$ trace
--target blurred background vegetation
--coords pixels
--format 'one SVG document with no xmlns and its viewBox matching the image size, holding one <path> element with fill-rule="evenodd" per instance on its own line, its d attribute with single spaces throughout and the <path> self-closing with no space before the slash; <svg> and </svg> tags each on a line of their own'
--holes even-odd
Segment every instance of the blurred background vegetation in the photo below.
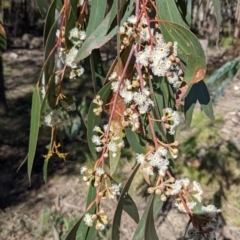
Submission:
<svg viewBox="0 0 240 240">
<path fill-rule="evenodd" d="M 0 239 L 52 239 L 62 235 L 74 222 L 77 216 L 82 214 L 86 189 L 80 184 L 79 171 L 81 164 L 92 165 L 92 159 L 85 140 L 81 120 L 76 113 L 71 116 L 73 125 L 62 133 L 64 151 L 69 152 L 66 163 L 56 158 L 52 159 L 49 169 L 49 187 L 47 191 L 43 183 L 42 170 L 43 160 L 42 155 L 46 153 L 46 147 L 49 141 L 48 137 L 49 129 L 41 128 L 37 152 L 33 171 L 32 184 L 29 188 L 25 164 L 17 171 L 27 154 L 30 114 L 31 94 L 38 77 L 43 61 L 43 54 L 42 37 L 44 29 L 44 20 L 39 13 L 34 0 L 1 0 L 2 8 L 3 24 L 7 37 L 7 51 L 3 56 L 4 76 L 5 84 L 0 91 L 6 95 L 7 111 L 4 111 L 0 119 L 0 228 Z M 240 3 L 236 0 L 221 0 L 222 23 L 219 30 L 216 26 L 216 21 L 211 0 L 192 0 L 192 30 L 201 41 L 207 56 L 208 66 L 206 80 L 214 102 L 216 119 L 214 123 L 207 119 L 197 105 L 191 127 L 184 126 L 176 133 L 181 144 L 180 153 L 180 158 L 176 161 L 177 169 L 176 175 L 188 177 L 192 180 L 198 180 L 203 186 L 205 203 L 215 205 L 223 210 L 224 221 L 228 225 L 240 228 L 240 203 L 239 199 L 240 177 L 240 78 L 239 70 L 240 52 Z M 84 61 L 86 72 L 82 78 L 75 81 L 65 80 L 65 87 L 66 95 L 74 96 L 83 115 L 87 113 L 89 101 L 94 93 L 91 81 L 90 69 L 86 60 Z M 105 46 L 101 50 L 105 71 L 109 67 L 116 54 L 115 38 Z M 134 161 L 133 154 L 129 148 L 123 151 L 121 174 L 121 181 L 128 174 Z M 144 189 L 140 175 L 136 180 L 134 187 Z M 98 239 L 107 239 L 108 232 L 99 234 Z M 142 191 L 131 189 L 135 194 Z M 130 163 L 130 167 L 125 167 L 125 163 Z M 49 5 L 51 0 L 46 1 Z M 176 0 L 180 2 L 186 0 Z"/>
</svg>

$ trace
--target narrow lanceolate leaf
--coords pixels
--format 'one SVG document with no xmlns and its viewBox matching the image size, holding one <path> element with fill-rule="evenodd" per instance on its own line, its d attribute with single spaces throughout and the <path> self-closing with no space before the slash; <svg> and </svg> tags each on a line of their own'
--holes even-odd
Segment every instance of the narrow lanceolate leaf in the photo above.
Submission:
<svg viewBox="0 0 240 240">
<path fill-rule="evenodd" d="M 83 222 L 81 222 L 79 227 L 77 231 L 76 240 L 83 240 L 81 239 L 88 240 L 92 240 L 96 230 L 95 226 L 89 227 Z M 96 196 L 96 189 L 93 185 L 93 180 L 90 184 L 87 198 L 86 209 L 88 208 L 91 203 L 95 200 Z M 93 204 L 91 208 L 87 211 L 87 213 L 92 214 L 94 214 L 96 210 L 96 204 Z M 96 223 L 95 221 L 94 225 Z"/>
<path fill-rule="evenodd" d="M 72 10 L 72 15 L 73 13 L 74 17 L 76 20 L 77 22 L 78 16 L 78 12 L 77 3 L 80 1 L 76 0 L 70 0 L 70 4 L 73 11 Z"/>
<path fill-rule="evenodd" d="M 124 207 L 125 203 L 129 207 L 125 207 L 125 209 L 130 216 L 133 216 L 133 219 L 138 222 L 139 219 L 137 209 L 135 204 L 129 196 L 127 196 L 130 187 L 133 179 L 139 167 L 139 163 L 134 169 L 121 192 L 116 209 L 113 220 L 113 223 L 111 236 L 111 240 L 119 240 L 120 238 L 119 233 L 120 235 L 120 226 L 122 211 Z"/>
<path fill-rule="evenodd" d="M 204 78 L 206 70 L 206 64 L 205 55 L 202 47 L 200 43 L 194 34 L 188 29 L 178 24 L 166 21 L 160 22 L 162 33 L 166 42 L 171 41 L 177 41 L 178 45 L 178 56 L 182 62 L 182 67 L 184 71 L 184 81 L 188 83 L 196 83 Z"/>
<path fill-rule="evenodd" d="M 154 202 L 154 198 L 153 198 L 150 205 L 146 220 L 144 236 L 144 239 L 158 240 L 158 238 L 155 227 L 154 220 L 154 214 L 153 210 Z M 160 198 L 159 195 L 158 197 Z"/>
<path fill-rule="evenodd" d="M 103 21 L 105 14 L 107 2 L 106 0 L 95 0 L 94 3 L 95 4 L 91 4 L 90 15 L 89 20 L 86 31 L 86 38 L 88 38 L 91 34 L 99 25 L 99 23 L 101 23 Z"/>
<path fill-rule="evenodd" d="M 178 23 L 178 24 L 188 28 L 189 27 L 184 21 L 182 17 L 179 12 L 178 8 L 177 8 L 175 0 L 156 0 L 156 4 L 158 12 L 159 18 L 162 20 L 170 21 L 171 22 Z"/>
<path fill-rule="evenodd" d="M 118 26 L 113 27 L 110 31 L 106 26 L 108 26 L 110 22 L 110 19 L 112 15 L 113 7 L 101 23 L 98 26 L 84 42 L 78 53 L 76 57 L 76 61 L 78 61 L 82 60 L 90 55 L 93 49 L 97 49 L 110 40 L 116 34 L 118 30 Z M 134 0 L 130 0 L 130 1 L 127 6 L 123 17 L 121 21 L 121 25 L 122 25 L 132 13 L 133 9 L 133 4 Z"/>
<path fill-rule="evenodd" d="M 146 153 L 146 144 L 147 144 L 145 139 L 140 135 L 140 133 L 133 132 L 130 127 L 126 127 L 128 128 L 125 128 L 125 133 L 128 141 L 130 145 L 130 146 L 134 151 L 135 152 L 140 154 L 141 153 Z"/>
<path fill-rule="evenodd" d="M 75 240 L 76 238 L 76 234 L 80 224 L 83 219 L 84 216 L 82 216 L 74 225 L 63 237 L 62 240 Z"/>
<path fill-rule="evenodd" d="M 156 219 L 159 213 L 162 209 L 163 205 L 163 201 L 161 199 L 159 195 L 155 195 L 154 198 L 154 202 L 153 209 L 154 219 Z"/>
<path fill-rule="evenodd" d="M 53 51 L 55 45 L 56 39 L 56 35 L 57 25 L 58 19 L 55 20 L 56 0 L 54 0 L 51 5 L 48 12 L 46 19 L 45 27 L 44 32 L 44 43 L 45 51 L 44 55 L 45 63 L 44 75 L 46 84 L 48 84 L 48 83 L 50 79 L 53 75 L 55 63 L 55 51 L 56 49 Z"/>
<path fill-rule="evenodd" d="M 40 88 L 36 87 L 33 93 L 32 100 L 31 116 L 30 131 L 29 141 L 28 154 L 28 175 L 30 183 L 31 181 L 31 175 L 33 163 L 35 155 L 38 137 L 39 127 L 40 115 L 41 101 L 40 103 L 39 89 Z"/>
<path fill-rule="evenodd" d="M 48 7 L 47 1 L 45 0 L 36 0 L 37 5 L 39 9 L 40 14 L 45 18 L 47 13 Z"/>
<path fill-rule="evenodd" d="M 95 147 L 96 147 L 92 140 L 93 135 L 96 134 L 93 130 L 95 126 L 99 126 L 100 122 L 100 116 L 96 116 L 92 110 L 98 107 L 98 105 L 94 103 L 93 102 L 90 106 L 88 114 L 87 133 L 88 142 L 89 148 L 94 159 L 98 158 L 97 157 L 96 151 Z M 100 96 L 102 101 L 105 103 L 107 100 L 108 99 L 111 88 L 111 83 L 108 83 L 96 94 Z"/>
<path fill-rule="evenodd" d="M 65 43 L 67 47 L 71 48 L 72 46 L 72 44 L 70 40 L 69 39 L 69 34 L 70 30 L 74 28 L 75 26 L 76 28 L 76 24 L 77 20 L 75 15 L 74 12 L 76 12 L 76 4 L 75 6 L 71 5 L 71 2 L 69 2 L 67 8 L 67 12 L 66 17 L 67 19 L 65 23 Z"/>
<path fill-rule="evenodd" d="M 218 28 L 219 28 L 222 21 L 221 10 L 221 4 L 220 0 L 213 0 L 213 2 L 212 0 L 216 16 L 217 22 L 217 24 Z"/>
<path fill-rule="evenodd" d="M 56 3 L 56 0 L 53 0 L 51 4 L 47 13 L 45 26 L 44 27 L 44 45 L 45 47 L 48 36 L 53 24 L 54 24 L 55 20 Z"/>
<path fill-rule="evenodd" d="M 125 199 L 123 209 L 126 213 L 128 213 L 129 216 L 137 223 L 139 222 L 139 218 L 138 209 L 134 201 L 131 196 L 127 193 L 126 192 Z"/>
<path fill-rule="evenodd" d="M 133 240 L 143 240 L 144 238 L 145 227 L 147 223 L 147 220 L 150 209 L 151 210 L 154 197 L 153 193 L 148 199 L 147 204 L 145 208 L 144 212 L 140 221 L 138 225 L 134 235 L 132 239 Z M 147 237 L 147 238 L 144 239 L 152 239 Z"/>
</svg>

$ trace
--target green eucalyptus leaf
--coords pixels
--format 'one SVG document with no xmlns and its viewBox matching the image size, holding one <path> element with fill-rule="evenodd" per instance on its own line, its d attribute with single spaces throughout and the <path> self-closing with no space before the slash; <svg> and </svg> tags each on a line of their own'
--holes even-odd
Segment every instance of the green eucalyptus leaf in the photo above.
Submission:
<svg viewBox="0 0 240 240">
<path fill-rule="evenodd" d="M 94 108 L 99 107 L 94 103 L 92 102 L 89 109 L 88 116 L 87 131 L 88 145 L 91 153 L 94 159 L 98 158 L 97 157 L 97 155 L 95 147 L 96 147 L 94 143 L 92 142 L 92 138 L 95 133 L 94 134 L 93 130 L 95 126 L 99 126 L 100 122 L 100 116 L 96 116 L 93 111 Z M 104 103 L 106 102 L 109 96 L 111 88 L 111 82 L 110 82 L 104 86 L 98 93 L 97 95 L 99 95 Z"/>
<path fill-rule="evenodd" d="M 58 19 L 55 20 L 56 0 L 53 0 L 53 1 L 50 7 L 47 15 L 46 20 L 44 31 L 44 46 L 45 50 L 44 57 L 45 62 L 44 75 L 45 81 L 47 85 L 50 79 L 50 78 L 54 76 L 55 57 L 56 47 L 55 49 L 56 34 Z"/>
<path fill-rule="evenodd" d="M 46 42 L 50 31 L 55 21 L 55 16 L 56 4 L 56 0 L 53 0 L 49 8 L 46 16 L 46 20 L 44 28 L 44 47 L 46 44 Z"/>
<path fill-rule="evenodd" d="M 217 27 L 219 28 L 222 21 L 221 10 L 221 4 L 220 0 L 214 0 L 212 1 L 214 8 L 217 21 Z"/>
<path fill-rule="evenodd" d="M 45 0 L 36 0 L 37 5 L 39 9 L 40 14 L 45 18 L 47 13 L 48 7 L 47 1 Z"/>
<path fill-rule="evenodd" d="M 131 198 L 127 197 L 129 189 L 131 185 L 133 179 L 140 165 L 138 165 L 140 164 L 136 165 L 131 174 L 124 187 L 118 200 L 118 205 L 117 203 L 116 209 L 113 220 L 112 231 L 111 236 L 111 240 L 117 240 L 121 239 L 119 238 L 120 230 L 119 232 L 121 219 L 122 211 L 123 209 L 125 204 L 127 204 L 127 206 L 125 208 L 125 210 L 129 210 L 130 209 L 128 212 L 129 215 L 134 217 L 135 220 L 138 220 L 138 214 L 137 209 L 133 201 L 129 206 L 129 201 L 131 201 Z"/>
<path fill-rule="evenodd" d="M 90 36 L 103 20 L 105 15 L 106 10 L 107 0 L 95 0 L 94 3 L 95 4 L 91 4 L 90 15 L 89 20 L 86 31 L 86 38 L 88 38 Z"/>
<path fill-rule="evenodd" d="M 75 26 L 76 28 L 76 21 L 77 23 L 76 14 L 76 4 L 75 6 L 71 4 L 71 0 L 67 6 L 67 12 L 66 16 L 67 20 L 65 22 L 65 43 L 67 47 L 67 48 L 71 48 L 72 46 L 72 44 L 70 40 L 69 39 L 69 33 Z"/>
<path fill-rule="evenodd" d="M 81 222 L 79 227 L 77 231 L 76 240 L 80 239 L 89 240 L 93 239 L 92 236 L 94 236 L 96 229 L 94 225 L 92 227 L 88 227 L 84 222 Z M 93 185 L 93 181 L 92 181 L 89 186 L 88 194 L 87 199 L 86 208 L 95 200 L 96 196 L 96 189 Z M 87 211 L 90 214 L 94 214 L 96 211 L 96 204 L 93 204 L 91 208 Z M 93 223 L 96 224 L 96 221 Z"/>
<path fill-rule="evenodd" d="M 80 1 L 76 0 L 70 0 L 71 7 L 72 11 L 73 16 L 74 14 L 75 21 L 79 20 L 78 19 L 78 12 L 77 3 Z"/>
<path fill-rule="evenodd" d="M 80 224 L 82 221 L 84 216 L 82 216 L 74 225 L 63 237 L 62 240 L 75 240 L 76 238 L 76 234 Z"/>
<path fill-rule="evenodd" d="M 112 15 L 112 11 L 114 11 L 114 10 L 113 6 L 110 11 L 106 16 L 104 19 L 98 26 L 90 35 L 84 42 L 78 53 L 76 57 L 76 61 L 78 61 L 82 60 L 91 54 L 92 50 L 100 48 L 100 47 L 111 39 L 116 34 L 118 30 L 118 26 L 116 26 L 108 32 L 109 29 L 107 27 L 110 23 L 110 19 Z M 133 9 L 133 4 L 134 0 L 130 0 L 127 7 L 123 17 L 121 21 L 121 25 L 123 24 L 132 13 Z"/>
<path fill-rule="evenodd" d="M 176 23 L 183 26 L 188 28 L 189 27 L 184 21 L 178 10 L 175 0 L 156 0 L 156 5 L 158 12 L 159 18 L 162 20 L 170 21 L 171 22 Z"/>
<path fill-rule="evenodd" d="M 151 211 L 153 201 L 154 199 L 154 194 L 153 195 L 152 193 L 148 199 L 144 212 L 140 221 L 138 224 L 137 228 L 132 239 L 133 240 L 142 240 L 144 239 L 145 227 L 147 223 L 147 220 L 150 209 Z M 147 238 L 145 239 L 149 239 L 151 238 Z"/>
<path fill-rule="evenodd" d="M 191 25 L 192 8 L 193 1 L 191 0 L 178 0 L 177 6 L 181 15 L 182 19 L 184 20 L 188 27 L 189 29 Z"/>
<path fill-rule="evenodd" d="M 160 196 L 155 194 L 154 198 L 154 202 L 153 209 L 154 219 L 156 219 L 159 213 L 162 209 L 163 205 L 163 201 L 162 201 Z"/>
<path fill-rule="evenodd" d="M 39 89 L 40 88 L 36 87 L 33 93 L 32 100 L 31 116 L 30 131 L 29 141 L 27 166 L 28 172 L 29 181 L 31 182 L 31 175 L 36 149 L 38 137 L 40 122 L 40 113 L 41 105 L 39 93 Z"/>
<path fill-rule="evenodd" d="M 131 196 L 127 193 L 126 192 L 125 199 L 123 209 L 137 224 L 139 221 L 139 216 L 138 209 L 135 202 L 134 201 Z"/>
<path fill-rule="evenodd" d="M 146 153 L 146 141 L 140 134 L 140 133 L 133 132 L 130 127 L 126 127 L 128 128 L 125 128 L 125 133 L 128 141 L 132 149 L 137 153 Z"/>
<path fill-rule="evenodd" d="M 102 56 L 101 58 L 100 50 L 98 49 L 94 49 L 91 54 L 90 57 L 90 65 L 92 78 L 94 89 L 95 93 L 96 92 L 98 88 L 103 86 L 106 76 L 103 67 Z"/>
<path fill-rule="evenodd" d="M 178 45 L 178 56 L 182 62 L 182 67 L 186 69 L 184 69 L 184 81 L 194 83 L 199 81 L 203 79 L 205 74 L 206 66 L 206 61 L 204 52 L 202 47 L 196 36 L 188 29 L 178 24 L 172 22 L 164 21 L 160 23 L 160 27 L 165 40 L 166 41 L 173 41 L 171 42 L 177 41 Z"/>
<path fill-rule="evenodd" d="M 154 218 L 153 205 L 154 207 L 154 198 L 153 198 L 149 207 L 149 209 L 146 220 L 145 226 L 144 237 L 145 235 L 144 239 L 158 240 L 158 238 L 155 227 Z"/>
</svg>

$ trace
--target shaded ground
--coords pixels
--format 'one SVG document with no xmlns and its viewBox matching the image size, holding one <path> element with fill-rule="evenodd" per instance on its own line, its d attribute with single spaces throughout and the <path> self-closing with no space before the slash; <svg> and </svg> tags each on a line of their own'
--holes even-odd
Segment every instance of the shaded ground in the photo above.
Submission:
<svg viewBox="0 0 240 240">
<path fill-rule="evenodd" d="M 86 160 L 90 161 L 86 144 L 80 137 L 71 142 L 66 141 L 66 151 L 74 150 L 65 164 L 55 158 L 49 168 L 49 183 L 48 188 L 43 184 L 42 169 L 43 159 L 41 155 L 47 152 L 45 147 L 48 143 L 48 139 L 42 135 L 39 140 L 35 163 L 33 170 L 31 188 L 29 184 L 25 165 L 17 172 L 19 166 L 27 154 L 29 127 L 31 95 L 39 74 L 43 59 L 42 50 L 26 50 L 22 49 L 4 54 L 5 68 L 6 93 L 10 111 L 8 116 L 0 119 L 0 224 L 0 240 L 33 239 L 56 240 L 75 219 L 83 213 L 86 194 L 86 186 L 81 180 L 79 175 L 80 163 Z M 216 105 L 215 112 L 223 117 L 222 123 L 216 126 L 223 141 L 232 142 L 240 149 L 240 116 L 236 113 L 240 108 L 240 81 L 237 77 L 230 85 L 224 95 Z M 156 225 L 160 239 L 170 240 L 175 238 L 184 227 L 187 222 L 185 215 L 181 215 L 172 206 L 171 201 L 165 206 L 165 210 Z M 218 239 L 240 239 L 240 225 L 227 224 L 220 233 Z M 121 240 L 131 239 L 136 224 L 125 215 L 121 231 Z M 135 189 L 142 177 L 138 176 L 131 191 L 134 195 L 141 214 L 144 209 L 146 200 L 135 193 L 140 193 Z M 75 89 L 77 100 L 80 101 L 87 97 L 88 91 L 85 96 L 78 96 L 78 89 L 82 86 L 80 82 L 73 82 L 68 90 Z M 110 222 L 117 202 L 106 202 L 105 206 L 110 216 Z M 230 208 L 239 214 L 240 209 L 230 202 Z M 126 175 L 131 171 L 131 165 L 122 170 Z M 99 236 L 99 239 L 106 239 L 106 236 Z M 240 184 L 236 183 L 236 192 Z M 235 87 L 239 84 L 239 90 Z M 125 157 L 123 161 L 128 161 Z"/>
</svg>

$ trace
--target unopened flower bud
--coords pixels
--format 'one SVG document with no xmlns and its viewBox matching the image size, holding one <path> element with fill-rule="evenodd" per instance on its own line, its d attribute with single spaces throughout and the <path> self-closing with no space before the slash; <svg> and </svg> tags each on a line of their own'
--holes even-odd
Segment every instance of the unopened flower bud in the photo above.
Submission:
<svg viewBox="0 0 240 240">
<path fill-rule="evenodd" d="M 161 200 L 164 201 L 168 200 L 167 199 L 167 198 L 163 193 L 161 196 Z"/>
<path fill-rule="evenodd" d="M 150 194 L 154 192 L 154 188 L 150 187 L 147 189 L 148 193 L 150 193 Z"/>
<path fill-rule="evenodd" d="M 159 195 L 163 192 L 159 189 L 156 189 L 155 192 L 158 196 Z"/>
</svg>

